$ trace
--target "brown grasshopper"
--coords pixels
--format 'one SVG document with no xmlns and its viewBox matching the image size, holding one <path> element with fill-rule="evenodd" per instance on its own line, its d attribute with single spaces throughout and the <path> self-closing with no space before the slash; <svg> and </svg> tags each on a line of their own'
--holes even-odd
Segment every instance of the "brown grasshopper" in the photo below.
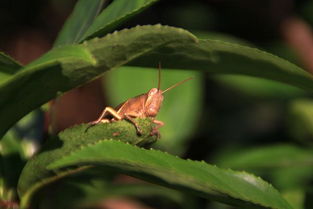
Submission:
<svg viewBox="0 0 313 209">
<path fill-rule="evenodd" d="M 137 96 L 129 99 L 117 106 L 115 109 L 111 107 L 106 107 L 101 114 L 98 119 L 89 123 L 90 125 L 88 128 L 99 123 L 107 123 L 121 120 L 125 119 L 132 123 L 135 127 L 138 135 L 142 135 L 142 132 L 139 126 L 132 118 L 145 118 L 149 117 L 153 119 L 153 121 L 157 126 L 152 130 L 151 135 L 155 135 L 159 136 L 159 128 L 164 125 L 164 122 L 154 119 L 157 115 L 163 101 L 163 94 L 168 91 L 192 79 L 191 77 L 187 79 L 179 82 L 164 90 L 160 90 L 160 77 L 161 73 L 160 66 L 159 64 L 158 88 L 153 88 L 146 93 Z"/>
</svg>

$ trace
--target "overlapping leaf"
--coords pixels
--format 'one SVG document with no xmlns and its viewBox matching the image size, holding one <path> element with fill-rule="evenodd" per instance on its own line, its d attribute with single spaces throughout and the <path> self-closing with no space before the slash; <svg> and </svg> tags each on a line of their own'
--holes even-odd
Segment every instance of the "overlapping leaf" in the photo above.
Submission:
<svg viewBox="0 0 313 209">
<path fill-rule="evenodd" d="M 83 84 L 95 78 L 106 71 L 120 66 L 148 52 L 167 44 L 175 42 L 179 42 L 183 43 L 187 42 L 191 43 L 196 41 L 195 37 L 187 31 L 171 27 L 157 25 L 155 26 L 143 26 L 111 34 L 103 38 L 91 40 L 79 45 L 70 45 L 53 49 L 43 56 L 24 68 L 24 69 L 5 82 L 0 85 L 0 136 L 4 134 L 6 130 L 27 113 L 43 104 L 63 92 Z"/>
<path fill-rule="evenodd" d="M 280 81 L 311 91 L 313 87 L 313 81 L 312 76 L 292 63 L 270 54 L 256 49 L 218 41 L 202 40 L 198 43 L 194 43 L 195 39 L 192 35 L 180 29 L 158 26 L 143 26 L 110 35 L 104 38 L 95 40 L 79 45 L 73 45 L 54 49 L 25 68 L 23 72 L 19 73 L 0 86 L 0 114 L 1 134 L 28 112 L 56 96 L 58 92 L 63 92 L 86 82 L 99 75 L 106 70 L 114 68 L 138 58 L 133 64 L 141 66 L 155 67 L 155 60 L 161 61 L 167 68 L 184 69 L 194 69 L 212 73 L 243 74 Z M 6 101 L 11 101 L 9 105 Z"/>
<path fill-rule="evenodd" d="M 266 175 L 278 188 L 286 190 L 297 189 L 305 186 L 312 181 L 313 169 L 312 167 L 313 163 L 313 154 L 312 149 L 298 147 L 294 145 L 282 144 L 278 145 L 266 146 L 262 147 L 238 150 L 219 157 L 217 161 L 218 165 L 228 168 L 241 169 L 261 175 Z"/>
<path fill-rule="evenodd" d="M 48 169 L 55 172 L 59 172 L 58 169 L 74 166 L 92 165 L 93 166 L 106 166 L 117 169 L 124 173 L 138 177 L 148 181 L 169 187 L 187 191 L 204 197 L 244 208 L 262 208 L 285 209 L 291 208 L 288 204 L 272 186 L 261 179 L 245 172 L 238 172 L 230 170 L 224 170 L 205 163 L 186 160 L 158 151 L 141 149 L 121 142 L 110 140 L 103 140 L 96 143 L 81 147 L 61 158 L 55 160 L 48 165 Z"/>
<path fill-rule="evenodd" d="M 221 158 L 218 160 L 218 164 L 224 167 L 230 167 L 240 169 L 261 169 L 272 168 L 295 167 L 299 167 L 306 166 L 313 167 L 313 154 L 312 149 L 305 149 L 291 145 L 284 144 L 286 145 L 276 145 L 256 148 L 252 149 L 240 150 L 239 151 Z M 286 157 L 291 156 L 293 157 Z"/>
<path fill-rule="evenodd" d="M 159 0 L 131 0 L 133 1 L 125 0 L 114 0 L 95 20 L 91 26 L 88 29 L 84 35 L 80 40 L 80 41 L 92 38 L 93 37 L 97 37 L 102 36 L 110 32 L 120 24 L 150 6 Z"/>
<path fill-rule="evenodd" d="M 81 40 L 84 34 L 93 22 L 101 10 L 104 2 L 106 0 L 95 0 L 91 1 L 87 0 L 79 0 L 76 4 L 74 9 L 70 16 L 65 23 L 57 38 L 57 39 L 54 44 L 54 46 L 58 46 L 63 45 L 77 43 Z"/>
<path fill-rule="evenodd" d="M 152 60 L 159 60 L 167 66 L 167 68 L 180 69 L 193 69 L 214 74 L 237 74 L 253 76 L 282 82 L 311 91 L 313 90 L 313 76 L 294 64 L 288 61 L 266 52 L 253 48 L 215 40 L 199 40 L 199 43 L 179 45 L 175 43 L 164 47 L 156 51 L 152 51 L 132 62 L 131 65 L 138 66 L 151 66 Z"/>
<path fill-rule="evenodd" d="M 89 143 L 95 143 L 104 139 L 108 139 L 121 140 L 125 142 L 140 146 L 144 146 L 152 143 L 156 140 L 156 136 L 151 136 L 150 134 L 154 126 L 150 119 L 143 120 L 136 120 L 143 132 L 141 136 L 137 135 L 136 130 L 133 125 L 125 120 L 113 123 L 105 124 L 100 124 L 93 127 L 90 127 L 86 124 L 79 125 L 65 130 L 58 135 L 51 139 L 49 141 L 45 146 L 40 154 L 30 160 L 24 168 L 19 180 L 18 187 L 19 194 L 22 200 L 22 208 L 28 208 L 32 201 L 32 198 L 35 193 L 44 186 L 71 174 L 86 169 L 83 167 L 77 168 L 63 172 L 52 172 L 46 169 L 46 167 L 50 162 L 54 162 L 55 160 L 67 155 L 80 147 L 82 147 Z"/>
</svg>

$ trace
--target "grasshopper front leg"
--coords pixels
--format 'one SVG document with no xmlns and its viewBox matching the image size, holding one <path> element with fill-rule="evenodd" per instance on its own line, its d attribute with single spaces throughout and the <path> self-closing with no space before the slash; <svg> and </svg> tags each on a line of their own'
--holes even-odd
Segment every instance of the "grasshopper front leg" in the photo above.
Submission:
<svg viewBox="0 0 313 209">
<path fill-rule="evenodd" d="M 164 122 L 157 120 L 153 120 L 153 123 L 157 125 L 158 126 L 154 127 L 150 134 L 152 136 L 156 135 L 159 139 L 160 137 L 160 133 L 158 129 L 163 126 L 164 126 Z"/>
</svg>

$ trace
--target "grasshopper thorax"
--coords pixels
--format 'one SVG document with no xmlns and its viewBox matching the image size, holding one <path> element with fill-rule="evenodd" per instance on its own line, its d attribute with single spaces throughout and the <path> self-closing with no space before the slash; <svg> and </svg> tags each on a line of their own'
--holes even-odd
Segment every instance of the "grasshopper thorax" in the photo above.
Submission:
<svg viewBox="0 0 313 209">
<path fill-rule="evenodd" d="M 147 117 L 155 117 L 158 113 L 160 108 L 163 101 L 163 91 L 157 88 L 153 88 L 148 92 L 147 97 L 145 104 L 145 112 Z"/>
</svg>

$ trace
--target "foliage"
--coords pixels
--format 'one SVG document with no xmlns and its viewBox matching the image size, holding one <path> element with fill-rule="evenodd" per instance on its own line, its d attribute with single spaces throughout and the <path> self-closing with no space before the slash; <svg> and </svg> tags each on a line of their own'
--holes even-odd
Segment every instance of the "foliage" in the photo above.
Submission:
<svg viewBox="0 0 313 209">
<path fill-rule="evenodd" d="M 7 55 L 0 52 L 0 134 L 2 138 L 0 144 L 0 203 L 19 202 L 20 209 L 35 208 L 49 208 L 51 204 L 56 208 L 77 208 L 77 205 L 89 206 L 103 198 L 114 196 L 158 196 L 173 202 L 183 208 L 197 208 L 197 204 L 191 204 L 198 197 L 224 203 L 239 208 L 261 208 L 280 209 L 305 208 L 304 195 L 311 187 L 307 185 L 312 181 L 312 149 L 292 144 L 273 145 L 254 149 L 245 149 L 239 146 L 224 150 L 215 156 L 217 166 L 204 162 L 181 158 L 188 150 L 187 144 L 189 139 L 197 135 L 197 124 L 202 123 L 203 129 L 208 129 L 209 120 L 199 122 L 204 110 L 203 75 L 210 76 L 217 83 L 250 96 L 292 101 L 287 108 L 290 129 L 288 133 L 299 141 L 310 146 L 312 122 L 309 115 L 312 111 L 311 100 L 301 100 L 297 98 L 308 96 L 313 89 L 313 76 L 288 60 L 256 48 L 246 42 L 222 35 L 215 34 L 208 39 L 200 39 L 188 31 L 181 28 L 161 25 L 145 25 L 112 32 L 125 21 L 157 2 L 157 0 L 115 0 L 103 10 L 104 0 L 91 1 L 79 0 L 63 27 L 51 50 L 25 67 Z M 165 95 L 164 105 L 158 118 L 168 123 L 161 131 L 161 139 L 151 134 L 154 127 L 152 118 L 136 119 L 143 132 L 142 136 L 137 134 L 133 125 L 125 120 L 92 126 L 82 124 L 69 128 L 55 136 L 50 136 L 35 156 L 28 160 L 23 142 L 9 130 L 24 116 L 65 92 L 101 76 L 108 71 L 109 78 L 106 83 L 112 103 L 117 104 L 133 95 L 137 95 L 152 87 L 151 79 L 157 84 L 155 67 L 158 62 L 162 62 L 162 90 L 187 77 L 194 77 L 192 81 Z M 124 184 L 117 186 L 112 181 L 119 174 L 126 174 L 164 187 L 142 183 L 130 185 Z M 134 74 L 138 75 L 138 81 L 129 81 L 129 77 Z M 243 125 L 236 121 L 231 123 L 234 127 Z M 58 194 L 48 199 L 51 190 Z M 212 137 L 207 134 L 202 137 L 208 140 Z M 53 198 L 65 200 L 53 202 Z M 126 90 L 131 84 L 134 88 Z"/>
</svg>

